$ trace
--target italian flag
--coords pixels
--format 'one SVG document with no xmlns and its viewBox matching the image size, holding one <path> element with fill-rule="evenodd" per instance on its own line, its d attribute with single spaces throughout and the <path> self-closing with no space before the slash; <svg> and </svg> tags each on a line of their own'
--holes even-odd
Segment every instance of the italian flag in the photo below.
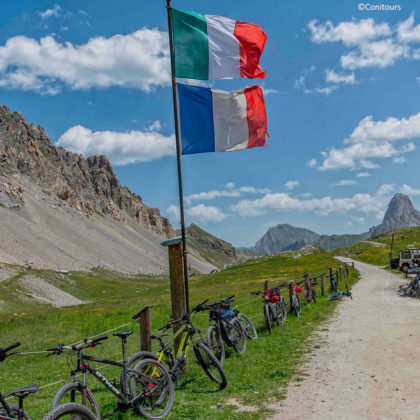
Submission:
<svg viewBox="0 0 420 420">
<path fill-rule="evenodd" d="M 203 15 L 190 11 L 183 11 L 171 8 L 174 45 L 175 71 L 175 77 L 201 80 L 235 78 L 243 77 L 252 78 L 264 78 L 266 72 L 261 70 L 260 58 L 264 48 L 267 36 L 258 25 L 237 21 L 224 17 L 212 15 Z"/>
<path fill-rule="evenodd" d="M 267 123 L 266 110 L 262 91 L 260 87 L 256 86 L 233 92 L 229 92 L 197 86 L 188 85 L 177 83 L 179 107 L 179 123 L 183 155 L 210 152 L 226 152 L 266 146 Z"/>
</svg>

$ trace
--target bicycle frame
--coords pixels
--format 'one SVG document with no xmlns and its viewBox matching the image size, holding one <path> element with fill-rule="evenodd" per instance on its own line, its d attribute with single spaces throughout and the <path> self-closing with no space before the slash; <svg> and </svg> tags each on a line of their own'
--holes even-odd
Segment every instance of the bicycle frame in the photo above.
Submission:
<svg viewBox="0 0 420 420">
<path fill-rule="evenodd" d="M 116 388 L 111 381 L 110 381 L 96 369 L 90 366 L 88 362 L 95 362 L 107 365 L 110 365 L 122 368 L 125 372 L 124 376 L 127 380 L 129 374 L 142 375 L 142 373 L 129 368 L 129 364 L 125 361 L 122 363 L 106 359 L 85 355 L 79 349 L 77 358 L 78 364 L 78 368 L 74 371 L 72 371 L 72 378 L 75 383 L 75 374 L 78 372 L 82 372 L 82 381 L 76 381 L 80 384 L 82 392 L 82 404 L 86 406 L 86 394 L 85 390 L 87 389 L 86 380 L 86 374 L 89 373 L 95 377 L 111 392 L 120 399 L 122 403 L 128 406 L 133 405 L 144 396 L 140 393 L 136 398 L 132 399 L 130 398 L 129 394 L 123 393 Z"/>
<path fill-rule="evenodd" d="M 5 409 L 6 413 L 7 416 L 0 415 L 0 420 L 16 420 L 15 418 L 7 417 L 12 415 L 12 412 L 10 408 L 3 395 L 3 394 L 0 393 L 0 402 L 1 406 Z M 23 419 L 23 417 L 21 417 L 21 414 L 19 414 L 18 419 L 19 420 Z"/>
<path fill-rule="evenodd" d="M 162 350 L 157 352 L 158 360 L 160 363 L 165 355 L 165 350 L 167 350 L 170 343 L 182 333 L 182 336 L 180 344 L 176 355 L 176 359 L 183 358 L 181 359 L 186 359 L 188 354 L 189 346 L 192 340 L 191 339 L 195 332 L 195 330 L 191 323 L 187 323 L 180 327 L 175 333 L 163 346 Z"/>
</svg>

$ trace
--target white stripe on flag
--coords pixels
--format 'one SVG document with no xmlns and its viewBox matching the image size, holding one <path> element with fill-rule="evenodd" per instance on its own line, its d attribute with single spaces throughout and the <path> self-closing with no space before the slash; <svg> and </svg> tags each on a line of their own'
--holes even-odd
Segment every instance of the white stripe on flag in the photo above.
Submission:
<svg viewBox="0 0 420 420">
<path fill-rule="evenodd" d="M 213 112 L 214 127 L 215 147 L 215 152 L 224 152 L 245 149 L 248 147 L 249 133 L 247 114 L 247 104 L 246 97 L 243 90 L 231 93 L 216 90 L 212 90 Z"/>
<path fill-rule="evenodd" d="M 234 35 L 236 21 L 232 19 L 220 16 L 210 15 L 205 15 L 207 23 L 207 29 L 209 52 L 209 79 L 232 78 L 240 78 L 240 52 L 239 41 Z"/>
</svg>

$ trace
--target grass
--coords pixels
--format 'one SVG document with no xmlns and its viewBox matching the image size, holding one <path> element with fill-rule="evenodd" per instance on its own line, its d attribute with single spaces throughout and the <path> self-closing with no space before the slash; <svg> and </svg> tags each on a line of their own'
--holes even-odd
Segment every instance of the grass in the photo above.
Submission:
<svg viewBox="0 0 420 420">
<path fill-rule="evenodd" d="M 257 419 L 267 414 L 266 403 L 281 398 L 287 384 L 293 377 L 301 378 L 301 362 L 316 346 L 310 339 L 318 325 L 328 319 L 337 304 L 320 297 L 318 304 L 304 304 L 300 320 L 290 314 L 284 326 L 275 328 L 270 337 L 264 328 L 261 299 L 254 299 L 250 292 L 262 289 L 264 280 L 271 276 L 271 284 L 275 285 L 288 279 L 300 278 L 307 271 L 317 274 L 331 266 L 337 266 L 337 261 L 329 254 L 317 248 L 299 253 L 293 252 L 255 259 L 211 275 L 192 277 L 190 285 L 192 305 L 206 299 L 215 300 L 236 293 L 236 304 L 244 304 L 240 310 L 252 318 L 259 332 L 259 340 L 247 342 L 247 351 L 243 356 L 231 352 L 224 365 L 230 383 L 225 390 L 215 393 L 213 385 L 197 365 L 191 360 L 189 373 L 185 378 L 182 390 L 176 392 L 172 419 Z M 28 272 L 16 266 L 16 275 L 0 284 L 0 306 L 3 310 L 0 328 L 1 346 L 19 340 L 23 342 L 22 351 L 42 350 L 60 343 L 70 344 L 81 339 L 129 322 L 132 315 L 147 304 L 152 304 L 152 325 L 154 329 L 166 323 L 170 315 L 170 299 L 168 281 L 165 277 L 143 276 L 125 277 L 119 274 L 98 269 L 88 273 L 78 272 L 62 275 L 47 271 L 32 270 L 31 273 L 89 303 L 77 307 L 56 308 L 34 302 L 19 288 L 17 280 Z M 37 382 L 40 386 L 59 381 L 68 381 L 74 364 L 74 355 L 47 358 L 42 354 L 11 357 L 2 364 L 0 379 L 2 392 Z M 40 419 L 46 413 L 55 393 L 62 383 L 41 390 L 37 395 L 28 397 L 26 406 L 32 419 Z M 115 400 L 93 377 L 88 382 L 104 414 L 115 409 Z M 102 346 L 93 349 L 92 354 L 120 360 L 120 340 L 112 337 Z M 129 338 L 129 354 L 138 350 L 138 326 L 134 324 L 120 329 L 134 328 L 136 334 Z M 243 405 L 256 407 L 256 412 L 241 412 L 226 401 L 233 399 Z M 205 332 L 208 325 L 208 318 L 204 313 L 195 317 L 195 325 Z M 105 368 L 101 372 L 110 378 L 119 378 L 119 372 L 113 368 Z M 113 417 L 126 420 L 138 418 L 128 413 Z M 351 269 L 350 286 L 358 279 L 358 273 Z"/>
<path fill-rule="evenodd" d="M 420 248 L 420 227 L 416 228 L 408 228 L 395 230 L 378 236 L 373 238 L 369 241 L 363 242 L 359 242 L 347 247 L 339 248 L 333 251 L 333 254 L 338 256 L 341 255 L 368 263 L 380 266 L 389 266 L 388 256 L 391 247 L 392 233 L 395 235 L 394 242 L 394 257 L 398 257 L 401 250 L 409 248 Z M 384 245 L 383 248 L 374 244 L 375 242 Z"/>
</svg>

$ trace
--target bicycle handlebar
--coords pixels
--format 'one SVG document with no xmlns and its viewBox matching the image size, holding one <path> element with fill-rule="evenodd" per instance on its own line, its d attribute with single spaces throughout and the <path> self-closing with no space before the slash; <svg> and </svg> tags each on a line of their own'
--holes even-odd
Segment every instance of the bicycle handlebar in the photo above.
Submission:
<svg viewBox="0 0 420 420">
<path fill-rule="evenodd" d="M 4 352 L 7 353 L 12 350 L 20 346 L 21 344 L 21 342 L 17 342 L 4 349 Z"/>
<path fill-rule="evenodd" d="M 63 350 L 69 350 L 78 351 L 82 349 L 90 347 L 94 347 L 97 345 L 101 344 L 100 342 L 109 338 L 108 336 L 103 336 L 101 337 L 89 340 L 88 339 L 84 339 L 82 343 L 76 345 L 66 346 L 60 343 L 57 347 L 48 349 L 46 350 L 53 353 L 47 356 L 53 355 L 58 355 L 62 354 Z"/>
</svg>

